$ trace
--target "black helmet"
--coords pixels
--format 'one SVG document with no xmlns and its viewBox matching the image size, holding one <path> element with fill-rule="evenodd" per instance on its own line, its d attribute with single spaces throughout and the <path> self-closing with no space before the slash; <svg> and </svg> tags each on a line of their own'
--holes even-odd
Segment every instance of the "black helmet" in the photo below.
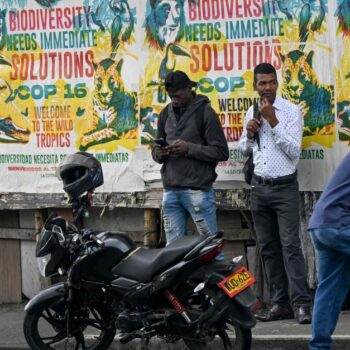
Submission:
<svg viewBox="0 0 350 350">
<path fill-rule="evenodd" d="M 101 164 L 93 155 L 86 152 L 76 152 L 76 153 L 68 155 L 61 161 L 56 173 L 59 179 L 63 181 L 63 188 L 65 192 L 74 198 L 81 196 L 84 192 L 89 191 L 103 184 L 103 176 Z"/>
</svg>

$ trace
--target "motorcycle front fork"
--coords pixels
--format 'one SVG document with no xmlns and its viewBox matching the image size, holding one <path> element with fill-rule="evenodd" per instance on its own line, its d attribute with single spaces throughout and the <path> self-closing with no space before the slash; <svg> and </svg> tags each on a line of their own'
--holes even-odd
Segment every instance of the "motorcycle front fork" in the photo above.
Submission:
<svg viewBox="0 0 350 350">
<path fill-rule="evenodd" d="M 85 348 L 85 346 L 84 337 L 80 334 L 75 332 L 73 332 L 77 334 L 72 334 L 72 318 L 71 320 L 72 315 L 73 295 L 73 289 L 69 288 L 68 292 L 68 296 L 66 305 L 67 305 L 65 313 L 66 321 L 66 328 L 67 336 L 64 345 L 65 350 L 69 349 L 69 343 L 72 338 L 74 338 L 77 342 L 82 344 L 83 348 Z"/>
</svg>

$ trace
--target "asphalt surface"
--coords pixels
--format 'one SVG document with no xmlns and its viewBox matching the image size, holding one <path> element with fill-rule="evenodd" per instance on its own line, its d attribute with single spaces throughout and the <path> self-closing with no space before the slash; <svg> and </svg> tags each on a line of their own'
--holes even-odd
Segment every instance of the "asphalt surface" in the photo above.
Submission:
<svg viewBox="0 0 350 350">
<path fill-rule="evenodd" d="M 311 330 L 310 325 L 300 325 L 291 319 L 286 321 L 278 321 L 265 323 L 259 322 L 253 330 L 253 345 L 251 350 L 308 350 L 307 343 Z M 8 304 L 4 305 L 0 305 L 0 349 L 15 349 L 20 350 L 29 348 L 25 341 L 22 328 L 24 312 L 24 304 Z M 350 312 L 346 311 L 341 314 L 334 336 L 334 350 L 350 350 Z M 166 343 L 159 339 L 155 339 L 148 345 L 148 349 L 157 350 L 182 350 L 187 349 L 183 343 L 179 342 L 172 344 Z M 142 344 L 136 340 L 122 346 L 116 339 L 111 349 L 126 350 L 140 350 Z M 217 345 L 213 344 L 213 349 L 218 349 Z"/>
</svg>

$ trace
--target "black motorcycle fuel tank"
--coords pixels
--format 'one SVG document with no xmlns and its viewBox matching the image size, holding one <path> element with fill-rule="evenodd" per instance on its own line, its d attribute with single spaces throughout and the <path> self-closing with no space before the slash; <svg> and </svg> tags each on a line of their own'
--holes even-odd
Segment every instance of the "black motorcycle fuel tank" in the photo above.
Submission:
<svg viewBox="0 0 350 350">
<path fill-rule="evenodd" d="M 99 233 L 96 237 L 101 240 L 104 244 L 105 249 L 106 248 L 110 248 L 114 249 L 117 254 L 122 256 L 126 256 L 130 252 L 135 249 L 135 245 L 133 241 L 127 236 L 123 234 L 116 234 L 108 232 L 101 232 L 103 233 Z"/>
<path fill-rule="evenodd" d="M 112 268 L 132 251 L 135 247 L 134 243 L 127 236 L 120 234 L 115 234 L 108 232 L 104 232 L 95 236 L 102 242 L 99 247 L 95 245 L 88 248 L 86 252 L 76 260 L 72 268 L 70 276 L 71 283 L 76 284 L 89 284 L 92 286 L 107 283 L 113 280 Z"/>
</svg>

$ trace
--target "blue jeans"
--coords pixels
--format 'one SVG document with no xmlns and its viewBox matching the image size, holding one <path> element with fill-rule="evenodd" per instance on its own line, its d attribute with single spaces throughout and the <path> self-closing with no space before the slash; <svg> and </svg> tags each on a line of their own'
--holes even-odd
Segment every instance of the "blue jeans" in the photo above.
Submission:
<svg viewBox="0 0 350 350">
<path fill-rule="evenodd" d="M 213 188 L 206 192 L 206 191 L 186 189 L 187 190 L 171 191 L 164 191 L 163 198 L 163 209 L 164 229 L 166 234 L 167 244 L 180 238 L 187 235 L 187 219 L 190 214 L 197 228 L 199 234 L 215 234 L 217 231 L 215 194 Z"/>
<path fill-rule="evenodd" d="M 317 254 L 317 265 L 318 285 L 315 296 L 312 321 L 312 337 L 309 343 L 309 350 L 332 350 L 332 335 L 335 329 L 342 305 L 346 298 L 350 285 L 350 227 L 345 227 L 340 229 L 326 228 L 328 229 L 316 229 L 310 230 L 311 235 Z"/>
<path fill-rule="evenodd" d="M 187 189 L 189 190 L 171 191 L 164 191 L 163 198 L 163 210 L 164 228 L 166 236 L 167 244 L 180 238 L 187 235 L 187 220 L 189 215 L 191 215 L 199 234 L 214 235 L 217 231 L 216 208 L 215 194 L 213 189 L 206 191 Z M 216 260 L 224 260 L 224 255 L 222 251 L 216 258 Z"/>
</svg>

